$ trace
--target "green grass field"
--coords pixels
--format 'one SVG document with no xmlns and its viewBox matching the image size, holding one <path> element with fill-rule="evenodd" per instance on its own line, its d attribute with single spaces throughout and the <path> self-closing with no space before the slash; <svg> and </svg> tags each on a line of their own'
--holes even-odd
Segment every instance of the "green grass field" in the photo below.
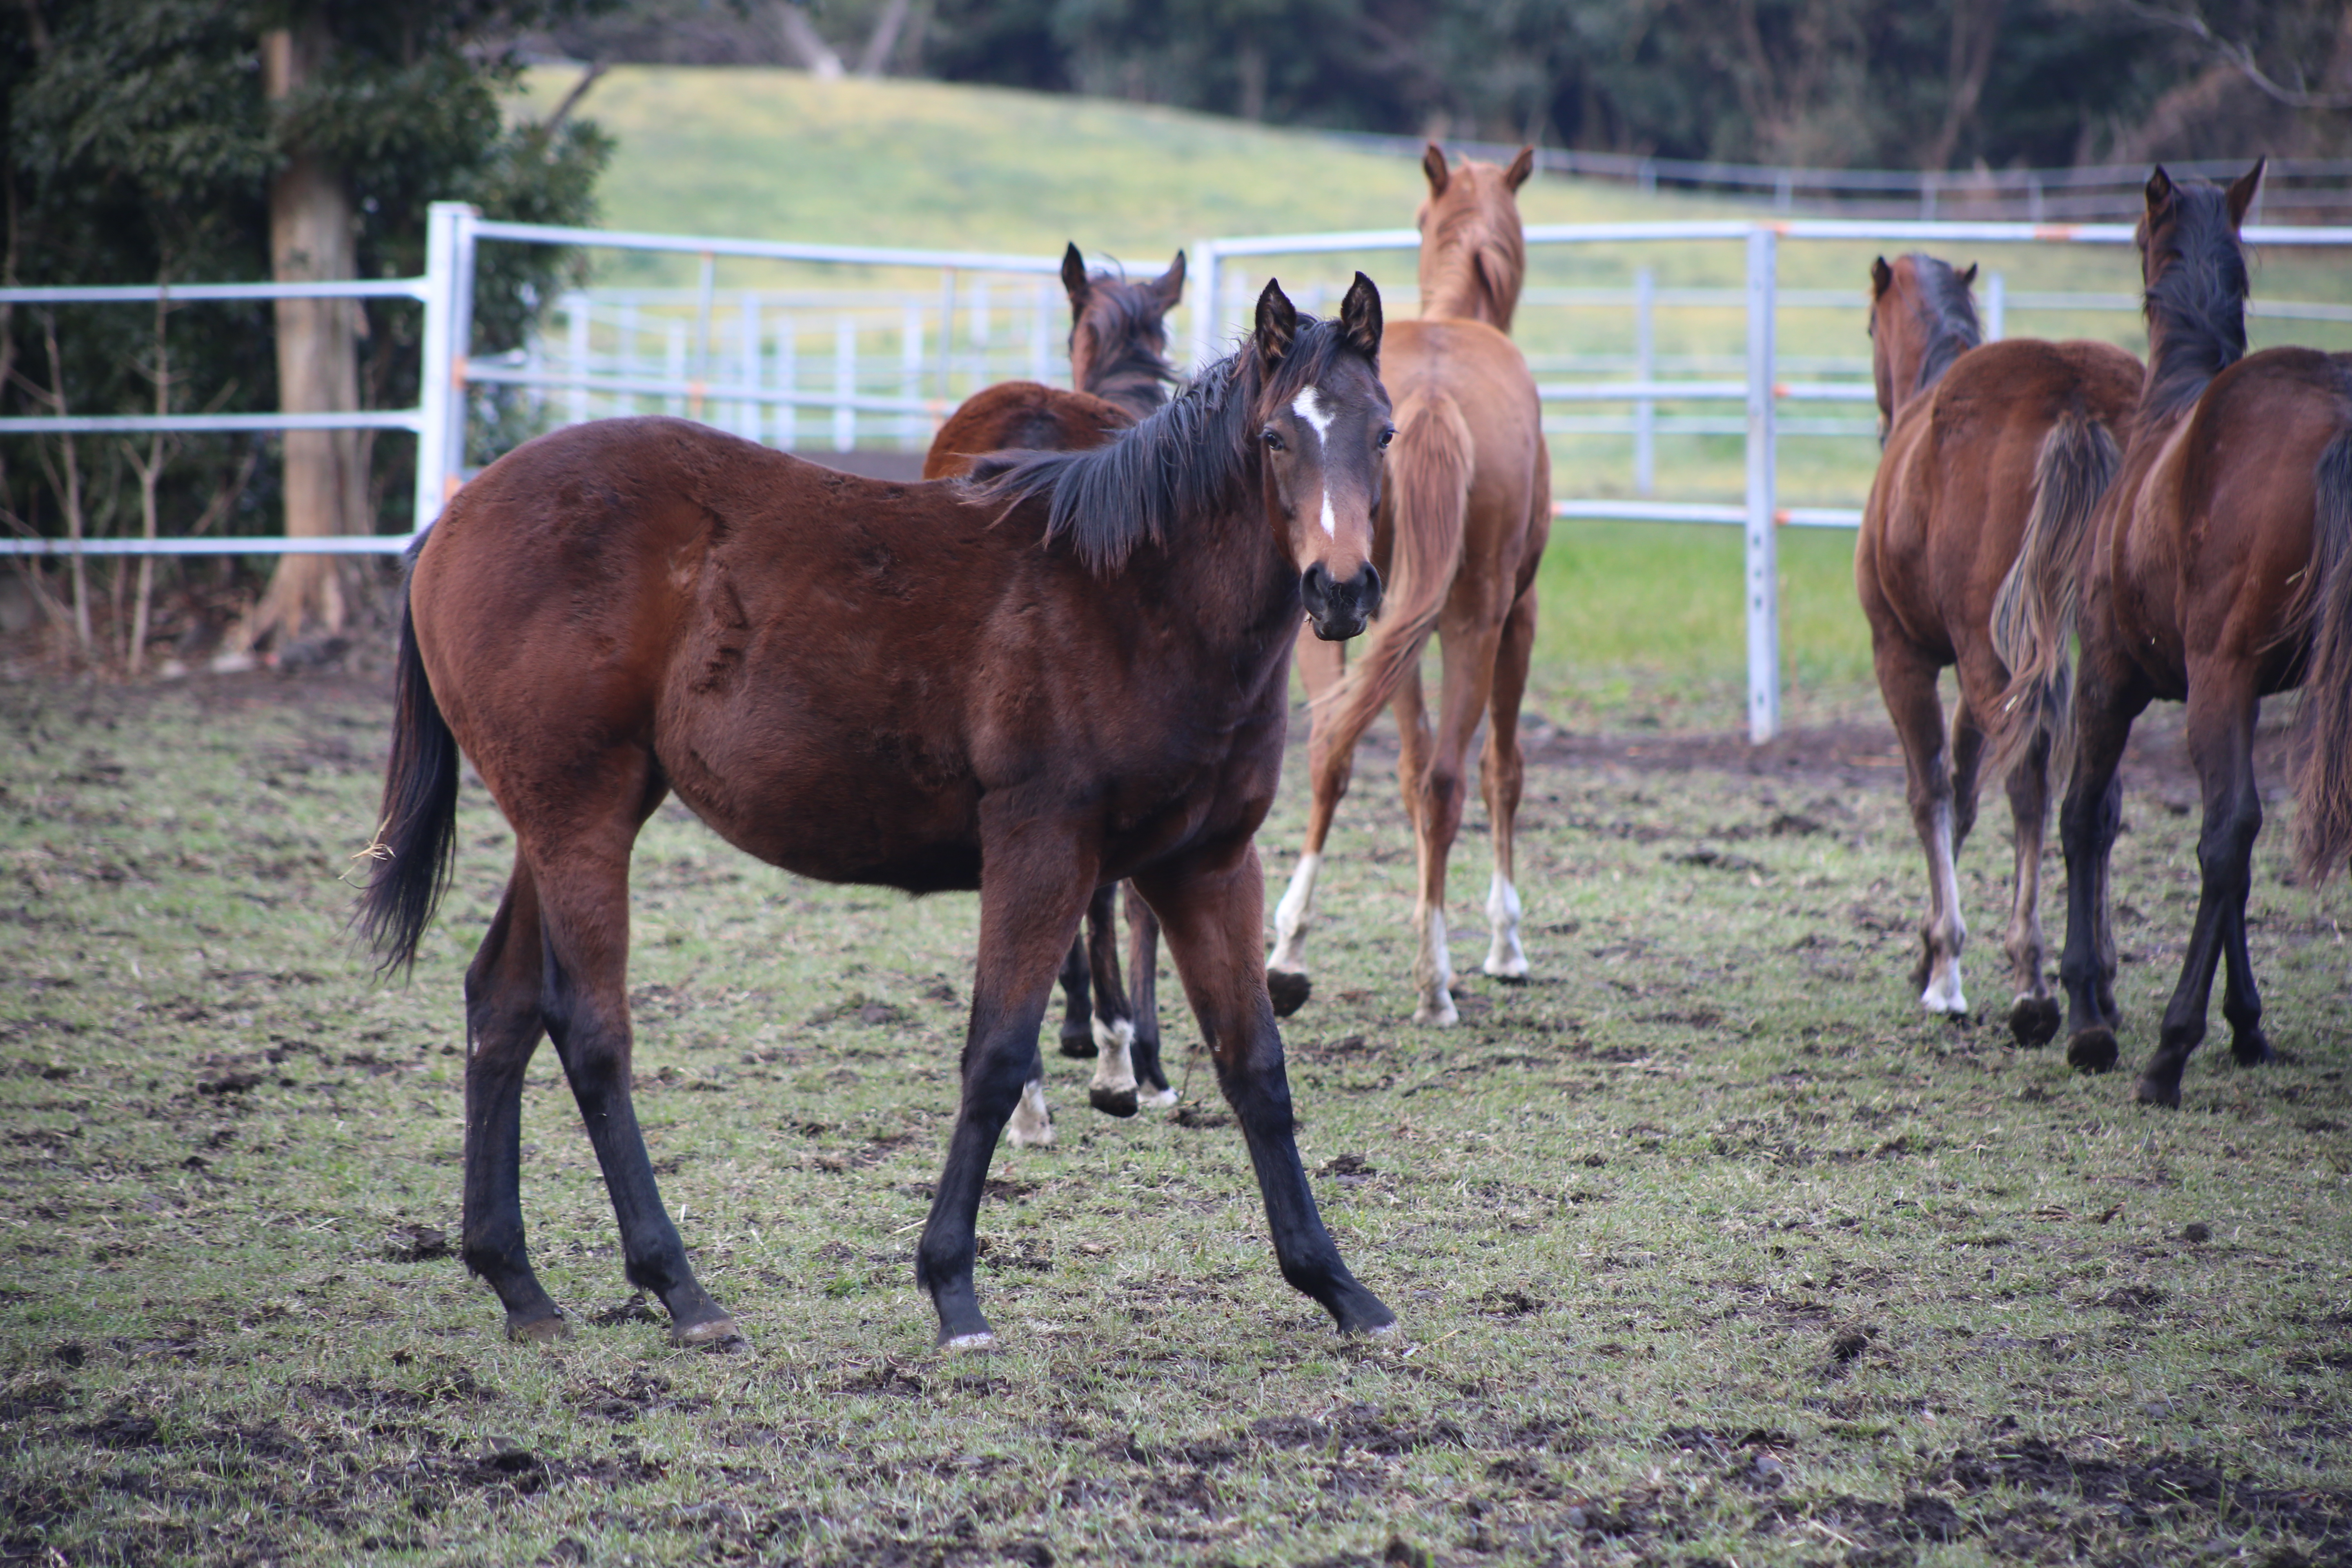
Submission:
<svg viewBox="0 0 2352 1568">
<path fill-rule="evenodd" d="M 524 1197 L 536 1260 L 583 1334 L 553 1350 L 506 1344 L 495 1302 L 445 1250 L 457 1226 L 462 965 L 504 879 L 509 837 L 478 788 L 464 796 L 457 884 L 411 984 L 373 985 L 341 936 L 352 856 L 371 833 L 388 704 L 365 682 L 312 689 L 264 677 L 133 691 L 58 683 L 0 689 L 0 1559 L 39 1564 L 953 1563 L 1880 1565 L 2338 1563 L 2352 1556 L 2352 1206 L 2344 885 L 2316 896 L 2283 878 L 2291 813 L 2273 808 L 2257 863 L 2251 939 L 2283 1065 L 2244 1072 L 2210 1044 L 2172 1114 L 2006 1043 L 1995 941 L 2007 851 L 1990 824 L 1961 858 L 1979 1017 L 1956 1026 L 1919 1016 L 1907 982 L 1922 878 L 1893 768 L 1787 752 L 1761 770 L 1534 767 L 1520 838 L 1532 984 L 1464 979 L 1457 1030 L 1408 1026 L 1410 846 L 1382 758 L 1363 760 L 1326 873 L 1314 1002 L 1286 1026 L 1305 1158 L 1341 1248 L 1403 1320 L 1394 1339 L 1349 1343 L 1276 1275 L 1244 1153 L 1180 1016 L 1169 1036 L 1183 1110 L 1114 1123 L 1084 1109 L 1081 1066 L 1047 1057 L 1060 1147 L 999 1154 L 982 1215 L 981 1291 L 1007 1348 L 980 1359 L 940 1358 L 909 1261 L 951 1115 L 972 958 L 974 900 L 816 887 L 747 861 L 667 806 L 637 847 L 634 920 L 638 1104 L 667 1199 L 706 1280 L 752 1336 L 746 1355 L 677 1352 L 623 1283 L 603 1184 L 549 1052 L 526 1095 Z M 2193 834 L 2176 780 L 2133 784 L 2116 874 L 2127 1056 L 2143 1053 L 2195 899 Z M 1475 811 L 1455 861 L 1457 958 L 1477 956 L 1484 842 Z M 1280 875 L 1302 815 L 1295 767 L 1265 838 Z"/>
</svg>

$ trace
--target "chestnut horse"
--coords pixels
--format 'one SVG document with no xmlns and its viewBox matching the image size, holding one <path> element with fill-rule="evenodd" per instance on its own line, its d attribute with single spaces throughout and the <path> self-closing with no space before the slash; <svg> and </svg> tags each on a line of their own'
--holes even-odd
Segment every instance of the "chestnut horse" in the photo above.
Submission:
<svg viewBox="0 0 2352 1568">
<path fill-rule="evenodd" d="M 2160 167 L 2148 181 L 2138 233 L 2150 350 L 2146 383 L 2117 479 L 2095 515 L 2073 627 L 2082 648 L 2073 683 L 2074 768 L 2061 818 L 2069 883 L 2068 929 L 2060 973 L 2068 994 L 2069 1061 L 2089 1071 L 2116 1063 L 2116 954 L 2108 910 L 2108 860 L 2120 820 L 2119 762 L 2134 720 L 2155 698 L 2186 701 L 2186 742 L 2201 787 L 2200 896 L 2179 977 L 2136 1089 L 2140 1100 L 2177 1107 L 2185 1063 L 2204 1037 L 2216 966 L 2227 963 L 2222 1008 L 2241 1065 L 2272 1060 L 2247 944 L 2245 909 L 2263 811 L 2252 766 L 2260 699 L 2301 685 L 2304 755 L 2295 784 L 2301 864 L 2310 880 L 2321 880 L 2352 854 L 2352 357 L 2285 347 L 2246 355 L 2243 314 L 2249 278 L 2237 230 L 2257 191 L 2262 163 L 2226 188 L 2174 183 Z"/>
<path fill-rule="evenodd" d="M 634 418 L 573 426 L 516 448 L 463 488 L 415 552 L 404 619 L 378 868 L 359 918 L 388 966 L 410 963 L 451 864 L 461 752 L 514 827 L 515 869 L 466 980 L 467 1056 L 463 1258 L 500 1296 L 512 1338 L 560 1338 L 570 1328 L 528 1264 L 519 1191 L 519 1109 L 525 1068 L 543 1031 L 554 1042 L 614 1203 L 628 1279 L 662 1298 L 680 1343 L 728 1343 L 740 1331 L 698 1281 L 660 1198 L 632 1105 L 627 963 L 629 855 L 642 823 L 671 791 L 739 848 L 807 877 L 922 891 L 977 888 L 982 914 L 959 1110 L 915 1266 L 949 1348 L 994 1342 L 973 1293 L 974 1222 L 993 1147 L 1037 1068 L 1039 1028 L 1059 963 L 1097 887 L 1129 876 L 1158 915 L 1256 1171 L 1282 1274 L 1351 1331 L 1389 1327 L 1393 1315 L 1347 1270 L 1318 1212 L 1296 1148 L 1290 1093 L 1260 958 L 1264 884 L 1252 840 L 1274 797 L 1283 758 L 1291 651 L 1303 605 L 1328 637 L 1354 636 L 1379 605 L 1370 523 L 1391 411 L 1377 374 L 1382 314 L 1375 288 L 1360 276 L 1336 322 L 1301 319 L 1270 283 L 1248 341 L 1175 402 L 1100 448 L 994 458 L 972 483 L 893 485 L 837 473 L 679 419 Z"/>
<path fill-rule="evenodd" d="M 1874 261 L 1870 330 L 1885 448 L 1857 541 L 1854 579 L 1871 629 L 1875 677 L 1906 754 L 1909 807 L 1928 863 L 1929 903 L 1913 980 L 1928 1012 L 1966 1016 L 1959 961 L 1965 937 L 1954 861 L 1975 820 L 1986 742 L 2012 673 L 2001 651 L 2005 613 L 2013 618 L 2025 580 L 2045 589 L 2074 578 L 2092 510 L 2116 471 L 2118 439 L 2140 391 L 2140 364 L 2126 353 L 2105 343 L 2017 339 L 1982 346 L 1969 286 L 1976 272 L 1919 254 Z M 2046 980 L 2039 887 L 2056 709 L 2037 705 L 2002 731 L 2008 749 L 1990 759 L 1996 777 L 2005 773 L 2015 841 L 2013 899 L 2005 943 L 2014 989 L 2008 1024 L 2019 1044 L 2040 1047 L 2056 1035 L 2060 1014 Z M 1957 665 L 1959 694 L 1948 736 L 1937 686 L 1941 668 Z"/>
<path fill-rule="evenodd" d="M 1433 142 L 1423 156 L 1430 194 L 1420 211 L 1422 320 L 1391 326 L 1382 370 L 1399 426 L 1380 521 L 1376 560 L 1391 579 L 1388 609 L 1353 669 L 1329 655 L 1303 654 L 1301 668 L 1315 700 L 1308 752 L 1312 793 L 1305 850 L 1277 910 L 1270 983 L 1304 993 L 1306 937 L 1330 823 L 1349 780 L 1356 743 L 1381 708 L 1393 702 L 1400 729 L 1399 774 L 1418 850 L 1414 1022 L 1444 1025 L 1456 1022 L 1444 910 L 1447 859 L 1464 812 L 1464 757 L 1483 717 L 1492 714 L 1481 773 L 1494 840 L 1494 869 L 1486 908 L 1493 935 L 1485 972 L 1512 981 L 1525 977 L 1512 839 L 1523 772 L 1517 729 L 1537 620 L 1536 571 L 1550 529 L 1549 462 L 1535 382 L 1507 334 L 1526 267 L 1516 192 L 1533 170 L 1533 149 L 1524 149 L 1507 169 L 1470 160 L 1452 170 Z M 1425 713 L 1420 669 L 1422 650 L 1433 631 L 1441 640 L 1444 676 L 1435 730 Z"/>
<path fill-rule="evenodd" d="M 1113 272 L 1089 274 L 1074 242 L 1066 250 L 1061 274 L 1074 317 L 1068 343 L 1074 392 L 1028 381 L 1002 382 L 971 395 L 944 422 L 925 459 L 926 479 L 964 476 L 983 455 L 1012 449 L 1071 449 L 1097 446 L 1160 406 L 1177 376 L 1166 357 L 1165 316 L 1181 301 L 1186 268 L 1182 251 L 1156 280 L 1136 284 Z M 1089 903 L 1086 933 L 1074 944 L 1060 971 L 1066 1008 L 1059 1034 L 1062 1056 L 1097 1061 L 1089 1102 L 1111 1115 L 1132 1116 L 1140 1103 L 1164 1109 L 1176 1100 L 1160 1062 L 1154 981 L 1159 930 L 1147 904 L 1129 889 L 1127 903 L 1138 987 L 1132 1004 L 1120 973 L 1117 947 L 1116 887 L 1105 886 Z M 1051 1145 L 1052 1123 L 1032 1118 L 1045 1106 L 1041 1085 L 1016 1113 L 1006 1134 L 1016 1146 Z"/>
</svg>

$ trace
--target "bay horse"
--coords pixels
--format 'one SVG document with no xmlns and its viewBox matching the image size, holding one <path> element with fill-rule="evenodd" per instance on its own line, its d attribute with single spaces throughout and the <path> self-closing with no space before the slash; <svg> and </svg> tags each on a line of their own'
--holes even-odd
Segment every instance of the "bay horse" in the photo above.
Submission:
<svg viewBox="0 0 2352 1568">
<path fill-rule="evenodd" d="M 924 479 L 964 476 L 982 456 L 1010 449 L 1073 449 L 1098 445 L 1160 407 L 1178 376 L 1166 357 L 1166 316 L 1181 300 L 1186 259 L 1181 250 L 1160 277 L 1140 284 L 1109 271 L 1090 273 L 1073 242 L 1066 247 L 1060 271 L 1073 314 L 1068 343 L 1073 391 L 1030 381 L 1000 382 L 971 395 L 942 424 L 925 458 Z M 1065 1057 L 1096 1061 L 1089 1103 L 1110 1115 L 1131 1116 L 1141 1104 L 1164 1109 L 1177 1099 L 1160 1061 L 1154 977 L 1160 930 L 1147 904 L 1129 888 L 1127 906 L 1138 985 L 1132 1001 L 1121 977 L 1117 947 L 1116 886 L 1106 885 L 1091 900 L 1084 934 L 1075 942 L 1059 974 L 1066 999 L 1059 1049 Z M 1055 1139 L 1041 1085 L 1017 1109 L 1006 1135 L 1017 1146 L 1049 1146 Z"/>
<path fill-rule="evenodd" d="M 1306 319 L 1269 283 L 1246 341 L 1173 403 L 1098 448 L 992 458 L 970 481 L 888 485 L 827 469 L 682 419 L 638 418 L 575 425 L 519 447 L 465 486 L 414 553 L 397 657 L 396 714 L 374 872 L 357 917 L 387 967 L 409 965 L 452 865 L 460 754 L 470 760 L 516 834 L 516 864 L 468 972 L 463 1258 L 500 1297 L 510 1338 L 560 1339 L 570 1325 L 529 1266 L 519 1193 L 519 1113 L 524 1070 L 543 1032 L 556 1046 L 614 1202 L 628 1279 L 662 1299 L 680 1344 L 738 1342 L 736 1321 L 698 1283 L 659 1195 L 632 1103 L 627 962 L 630 849 L 645 820 L 670 792 L 746 853 L 810 878 L 923 891 L 978 889 L 982 912 L 959 1110 L 915 1264 L 947 1349 L 995 1343 L 973 1291 L 974 1222 L 992 1152 L 1037 1066 L 1039 1028 L 1059 962 L 1096 888 L 1129 877 L 1158 916 L 1253 1162 L 1283 1277 L 1352 1332 L 1392 1326 L 1392 1313 L 1349 1272 L 1318 1212 L 1296 1148 L 1291 1097 L 1262 969 L 1263 879 L 1252 840 L 1275 795 L 1283 757 L 1291 651 L 1302 607 L 1330 637 L 1359 634 L 1380 603 L 1371 529 L 1391 409 L 1378 375 L 1382 321 L 1378 290 L 1360 274 L 1336 321 Z"/>
<path fill-rule="evenodd" d="M 1378 520 L 1377 563 L 1390 580 L 1389 608 L 1353 668 L 1302 639 L 1302 670 L 1314 700 L 1308 752 L 1312 795 L 1304 852 L 1277 909 L 1269 983 L 1304 997 L 1307 936 L 1331 821 L 1350 779 L 1355 746 L 1380 710 L 1393 703 L 1400 729 L 1399 778 L 1417 845 L 1413 1021 L 1441 1026 L 1457 1022 L 1444 910 L 1447 859 L 1464 812 L 1464 758 L 1483 717 L 1492 716 L 1480 774 L 1493 833 L 1494 868 L 1486 906 L 1492 936 L 1485 973 L 1511 981 L 1526 977 L 1512 840 L 1524 770 L 1517 729 L 1538 617 L 1535 577 L 1550 524 L 1549 461 L 1535 382 L 1507 334 L 1525 273 L 1524 240 L 1515 195 L 1534 169 L 1531 147 L 1504 168 L 1469 159 L 1453 169 L 1433 142 L 1423 153 L 1429 195 L 1419 211 L 1422 320 L 1392 324 L 1384 349 L 1383 378 L 1396 412 L 1397 438 L 1389 454 L 1390 482 Z M 1419 660 L 1433 632 L 1441 639 L 1444 676 L 1433 730 L 1424 706 Z"/>
<path fill-rule="evenodd" d="M 2147 378 L 2116 480 L 2095 515 L 2072 628 L 2081 646 L 2073 682 L 2074 768 L 2061 818 L 2069 881 L 2068 928 L 2060 973 L 2068 995 L 2069 1061 L 2086 1071 L 2111 1068 L 2119 1058 L 2107 865 L 2122 812 L 2117 768 L 2135 718 L 2155 699 L 2186 701 L 2186 742 L 2201 787 L 2200 897 L 2179 979 L 2136 1087 L 2140 1101 L 2178 1107 L 2185 1063 L 2204 1037 L 2216 966 L 2227 964 L 2222 1009 L 2242 1066 L 2273 1060 L 2247 944 L 2245 916 L 2252 849 L 2263 817 L 2252 754 L 2261 699 L 2301 685 L 2302 757 L 2295 782 L 2300 862 L 2309 880 L 2321 881 L 2352 854 L 2352 356 L 2288 347 L 2245 353 L 2246 263 L 2238 231 L 2263 173 L 2260 163 L 2226 189 L 2151 174 L 2138 226 L 2149 349 Z"/>
<path fill-rule="evenodd" d="M 2039 893 L 2056 705 L 2021 708 L 2005 728 L 1995 721 L 2013 673 L 2001 647 L 2010 620 L 2076 573 L 2092 509 L 2115 474 L 2121 432 L 2140 393 L 2141 366 L 2127 352 L 2101 342 L 2015 339 L 1982 345 L 1969 285 L 1977 273 L 1919 253 L 1874 261 L 1869 326 L 1885 449 L 1864 513 L 1853 564 L 1857 589 L 1871 631 L 1874 674 L 1906 759 L 1908 805 L 1928 864 L 1929 902 L 1912 983 L 1930 1014 L 1966 1016 L 1959 957 L 1966 939 L 1954 860 L 1973 826 L 1989 738 L 2004 740 L 1990 759 L 1994 776 L 2005 774 L 2014 840 L 2013 899 L 2004 943 L 2013 976 L 2009 1026 L 2019 1044 L 2038 1047 L 2053 1038 L 2061 1020 L 2047 981 Z M 1959 695 L 1947 732 L 1937 680 L 1943 668 L 1957 667 Z"/>
</svg>

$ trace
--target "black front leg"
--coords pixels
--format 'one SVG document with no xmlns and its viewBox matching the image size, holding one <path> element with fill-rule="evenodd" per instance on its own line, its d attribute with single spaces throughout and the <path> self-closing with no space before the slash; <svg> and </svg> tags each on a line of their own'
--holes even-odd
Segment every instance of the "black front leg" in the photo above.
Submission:
<svg viewBox="0 0 2352 1568">
<path fill-rule="evenodd" d="M 1279 1033 L 1266 991 L 1261 938 L 1264 919 L 1262 878 L 1255 850 L 1244 840 L 1239 847 L 1160 869 L 1137 883 L 1163 922 L 1171 951 L 1218 1069 L 1220 1083 L 1240 1122 L 1266 1209 L 1272 1239 L 1284 1279 L 1325 1307 L 1343 1332 L 1379 1332 L 1394 1327 L 1394 1314 L 1350 1274 L 1319 1215 L 1296 1148 L 1295 1125 Z"/>
</svg>

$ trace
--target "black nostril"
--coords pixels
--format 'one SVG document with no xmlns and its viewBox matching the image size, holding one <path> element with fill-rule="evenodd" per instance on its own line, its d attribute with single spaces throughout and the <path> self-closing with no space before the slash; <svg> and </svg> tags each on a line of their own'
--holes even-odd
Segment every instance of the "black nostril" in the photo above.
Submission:
<svg viewBox="0 0 2352 1568">
<path fill-rule="evenodd" d="M 1328 567 L 1318 562 L 1307 568 L 1302 574 L 1301 584 L 1302 598 L 1305 608 L 1318 618 L 1328 611 L 1336 584 Z"/>
<path fill-rule="evenodd" d="M 1358 578 L 1358 604 L 1362 614 L 1368 618 L 1377 616 L 1382 601 L 1383 584 L 1380 574 L 1375 567 L 1367 562 Z"/>
</svg>

